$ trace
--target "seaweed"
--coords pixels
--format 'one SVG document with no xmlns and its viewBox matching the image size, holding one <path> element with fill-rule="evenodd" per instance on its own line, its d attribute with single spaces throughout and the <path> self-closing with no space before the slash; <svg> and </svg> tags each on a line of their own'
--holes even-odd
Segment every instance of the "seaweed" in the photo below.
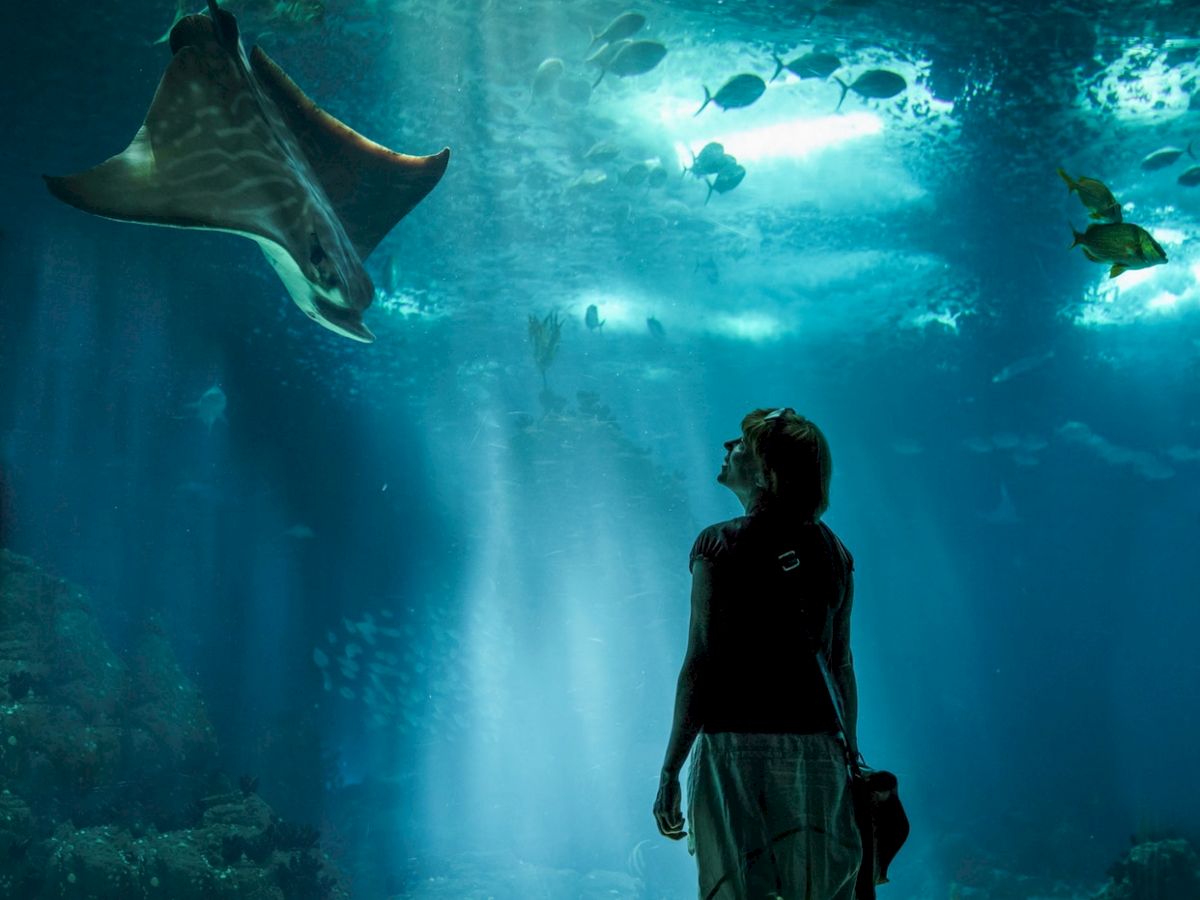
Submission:
<svg viewBox="0 0 1200 900">
<path fill-rule="evenodd" d="M 281 864 L 274 869 L 275 882 L 283 892 L 286 900 L 326 900 L 332 896 L 337 884 L 336 878 L 323 874 L 323 864 L 313 852 L 298 851 L 291 854 L 286 864 Z"/>
</svg>

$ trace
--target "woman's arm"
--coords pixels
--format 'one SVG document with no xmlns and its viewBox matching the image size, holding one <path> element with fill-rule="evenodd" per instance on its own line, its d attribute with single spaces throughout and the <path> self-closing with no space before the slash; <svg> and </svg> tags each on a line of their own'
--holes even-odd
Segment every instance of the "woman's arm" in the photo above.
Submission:
<svg viewBox="0 0 1200 900">
<path fill-rule="evenodd" d="M 659 830 L 666 837 L 677 840 L 685 836 L 679 775 L 700 728 L 698 709 L 702 691 L 700 687 L 707 646 L 707 634 L 712 591 L 711 574 L 708 562 L 699 557 L 694 564 L 691 597 L 691 617 L 687 650 L 678 679 L 674 717 L 653 810 Z"/>
<path fill-rule="evenodd" d="M 710 562 L 700 557 L 694 563 L 691 596 L 691 614 L 687 649 L 678 679 L 673 723 L 662 770 L 663 778 L 677 778 L 686 760 L 699 729 L 697 686 L 707 649 L 708 627 L 712 594 Z"/>
<path fill-rule="evenodd" d="M 843 604 L 836 614 L 832 638 L 832 657 L 829 661 L 832 678 L 841 700 L 847 742 L 852 756 L 858 756 L 857 722 L 858 702 L 857 685 L 850 645 L 850 622 L 854 588 L 853 573 L 849 572 L 846 593 Z"/>
</svg>

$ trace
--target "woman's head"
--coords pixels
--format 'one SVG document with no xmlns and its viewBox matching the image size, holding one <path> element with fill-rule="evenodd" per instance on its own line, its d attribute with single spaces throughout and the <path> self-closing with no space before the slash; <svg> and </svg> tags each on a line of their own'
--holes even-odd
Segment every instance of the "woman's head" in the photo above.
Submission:
<svg viewBox="0 0 1200 900">
<path fill-rule="evenodd" d="M 828 508 L 832 463 L 828 442 L 816 424 L 789 408 L 770 409 L 760 408 L 749 412 L 741 422 L 744 448 L 757 462 L 759 487 L 762 493 L 762 499 L 774 505 L 781 505 L 803 518 L 817 521 Z"/>
</svg>

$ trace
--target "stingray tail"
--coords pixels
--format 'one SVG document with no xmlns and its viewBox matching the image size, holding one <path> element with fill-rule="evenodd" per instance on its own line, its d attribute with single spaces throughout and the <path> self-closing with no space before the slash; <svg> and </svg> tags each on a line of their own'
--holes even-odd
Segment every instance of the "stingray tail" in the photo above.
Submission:
<svg viewBox="0 0 1200 900">
<path fill-rule="evenodd" d="M 236 56 L 240 41 L 236 19 L 232 14 L 220 9 L 216 0 L 207 0 L 208 8 L 213 21 L 214 27 L 218 41 L 227 51 Z"/>
<path fill-rule="evenodd" d="M 710 180 L 706 180 L 705 182 L 708 186 L 708 190 L 705 201 L 705 205 L 707 205 L 714 191 L 714 182 Z"/>
<path fill-rule="evenodd" d="M 709 90 L 706 86 L 704 87 L 705 97 L 704 102 L 694 115 L 694 117 L 699 115 L 713 99 Z"/>
<path fill-rule="evenodd" d="M 835 108 L 835 112 L 839 110 L 849 89 L 849 86 L 839 78 L 835 76 L 834 79 L 841 87 L 841 95 L 837 105 Z"/>
<path fill-rule="evenodd" d="M 601 70 L 601 73 L 592 85 L 593 91 L 599 84 L 603 79 L 607 71 L 607 68 Z"/>
</svg>

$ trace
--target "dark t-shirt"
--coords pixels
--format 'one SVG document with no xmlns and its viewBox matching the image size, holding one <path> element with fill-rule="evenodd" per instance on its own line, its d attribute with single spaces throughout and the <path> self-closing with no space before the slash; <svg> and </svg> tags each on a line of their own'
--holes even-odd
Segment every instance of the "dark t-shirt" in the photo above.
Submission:
<svg viewBox="0 0 1200 900">
<path fill-rule="evenodd" d="M 754 513 L 704 528 L 693 545 L 689 567 L 699 558 L 709 561 L 713 588 L 707 634 L 707 650 L 701 662 L 695 689 L 702 729 L 708 732 L 790 733 L 837 732 L 837 718 L 814 652 L 821 646 L 836 659 L 839 639 L 835 626 L 849 581 L 853 560 L 830 529 L 821 523 L 794 523 L 767 513 Z M 798 567 L 785 574 L 778 555 L 793 550 Z"/>
</svg>

